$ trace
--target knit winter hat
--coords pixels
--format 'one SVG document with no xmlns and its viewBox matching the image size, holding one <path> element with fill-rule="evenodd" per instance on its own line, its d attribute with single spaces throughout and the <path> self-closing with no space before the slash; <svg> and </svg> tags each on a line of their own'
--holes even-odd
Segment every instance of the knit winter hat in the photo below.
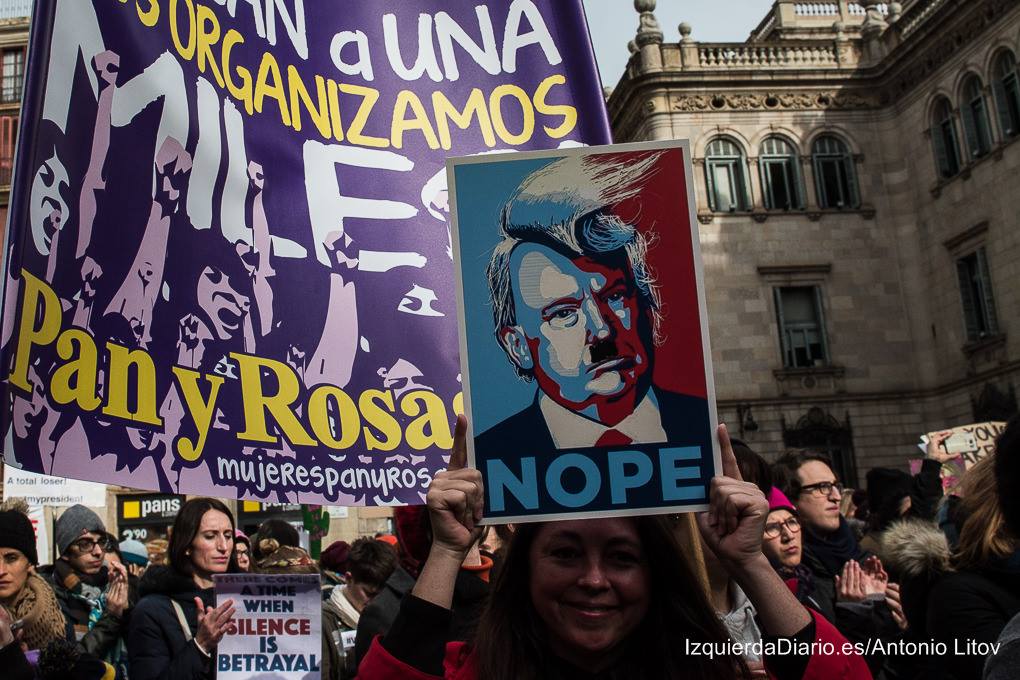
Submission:
<svg viewBox="0 0 1020 680">
<path fill-rule="evenodd" d="M 15 549 L 23 553 L 32 565 L 38 565 L 35 531 L 27 515 L 28 508 L 26 502 L 9 501 L 0 506 L 0 547 Z"/>
<path fill-rule="evenodd" d="M 795 507 L 784 493 L 779 488 L 774 486 L 770 491 L 767 497 L 768 499 L 770 512 L 781 509 L 787 510 L 796 515 L 797 511 Z"/>
<path fill-rule="evenodd" d="M 149 560 L 148 552 L 144 544 L 134 539 L 131 539 L 120 542 L 119 546 L 123 559 L 127 563 L 145 567 Z"/>
<path fill-rule="evenodd" d="M 401 506 L 394 508 L 394 518 L 397 537 L 407 553 L 416 561 L 423 563 L 428 556 L 431 546 L 431 537 L 428 533 L 429 523 L 427 510 L 425 506 Z"/>
<path fill-rule="evenodd" d="M 338 540 L 333 543 L 325 550 L 320 554 L 320 563 L 323 568 L 342 573 L 346 572 L 347 568 L 347 564 L 350 554 L 350 546 L 346 541 Z"/>
<path fill-rule="evenodd" d="M 66 553 L 71 544 L 85 533 L 93 532 L 98 533 L 107 533 L 103 522 L 95 512 L 85 506 L 79 504 L 69 507 L 56 521 L 54 534 L 58 553 L 62 555 Z"/>
</svg>

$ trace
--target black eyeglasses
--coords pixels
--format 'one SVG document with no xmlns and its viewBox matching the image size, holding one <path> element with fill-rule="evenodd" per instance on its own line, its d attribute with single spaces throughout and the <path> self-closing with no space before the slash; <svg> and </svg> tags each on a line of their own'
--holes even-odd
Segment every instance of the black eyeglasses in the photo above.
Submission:
<svg viewBox="0 0 1020 680">
<path fill-rule="evenodd" d="M 799 532 L 801 528 L 799 521 L 796 517 L 790 517 L 782 522 L 775 522 L 766 524 L 764 528 L 764 538 L 769 539 L 773 539 L 780 536 L 784 527 L 789 533 L 794 534 Z"/>
<path fill-rule="evenodd" d="M 105 553 L 110 545 L 110 541 L 106 536 L 96 540 L 86 537 L 73 542 L 71 546 L 78 554 L 91 554 L 98 545 Z"/>
<path fill-rule="evenodd" d="M 808 485 L 801 487 L 800 494 L 814 493 L 816 495 L 823 497 L 829 497 L 835 489 L 837 493 L 842 494 L 845 487 L 840 482 L 822 482 L 820 483 Z"/>
</svg>

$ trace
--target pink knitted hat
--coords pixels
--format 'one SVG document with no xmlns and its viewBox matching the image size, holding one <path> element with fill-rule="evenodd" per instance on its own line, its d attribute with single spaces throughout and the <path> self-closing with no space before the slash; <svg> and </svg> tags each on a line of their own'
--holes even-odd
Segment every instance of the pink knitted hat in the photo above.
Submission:
<svg viewBox="0 0 1020 680">
<path fill-rule="evenodd" d="M 797 515 L 797 510 L 784 493 L 777 487 L 773 487 L 768 494 L 769 512 L 776 510 L 783 509 L 787 510 Z"/>
</svg>

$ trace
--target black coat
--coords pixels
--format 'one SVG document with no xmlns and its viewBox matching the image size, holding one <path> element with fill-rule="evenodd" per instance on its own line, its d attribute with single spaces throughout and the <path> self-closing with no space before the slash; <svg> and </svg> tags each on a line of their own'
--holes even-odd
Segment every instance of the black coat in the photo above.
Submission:
<svg viewBox="0 0 1020 680">
<path fill-rule="evenodd" d="M 398 614 L 401 600 L 413 588 L 415 580 L 407 571 L 398 566 L 386 582 L 383 588 L 362 611 L 358 625 L 355 648 L 355 658 L 358 665 L 367 653 L 373 639 L 377 636 L 387 632 Z"/>
<path fill-rule="evenodd" d="M 400 611 L 400 604 L 405 595 L 414 587 L 414 579 L 403 569 L 398 567 L 393 573 L 381 592 L 367 605 L 361 614 L 357 631 L 355 649 L 356 660 L 359 665 L 377 635 L 386 635 Z M 475 574 L 462 569 L 458 572 L 453 595 L 449 642 L 455 641 L 468 642 L 472 641 L 483 610 L 487 602 L 490 586 Z"/>
<path fill-rule="evenodd" d="M 997 641 L 1007 623 L 1020 612 L 1020 569 L 987 568 L 980 571 L 961 571 L 944 575 L 934 586 L 929 594 L 927 616 L 927 630 L 930 637 L 948 645 L 948 652 L 934 677 L 955 680 L 981 680 L 986 659 L 982 656 L 954 654 L 954 644 L 964 649 L 968 641 L 991 642 Z"/>
<path fill-rule="evenodd" d="M 901 632 L 887 604 L 883 599 L 867 600 L 863 602 L 838 602 L 835 577 L 842 569 L 842 565 L 836 567 L 831 554 L 825 559 L 820 558 L 811 548 L 810 542 L 806 536 L 802 564 L 812 572 L 814 589 L 807 598 L 802 598 L 802 603 L 816 610 L 828 620 L 851 642 L 867 644 L 871 639 L 889 642 L 901 636 Z M 883 673 L 888 660 L 887 656 L 873 651 L 864 657 L 875 678 L 887 677 Z M 854 559 L 863 560 L 868 554 L 858 548 L 854 539 L 850 552 Z M 842 517 L 840 531 L 849 534 L 850 529 Z"/>
<path fill-rule="evenodd" d="M 215 676 L 214 664 L 199 649 L 195 643 L 188 641 L 171 604 L 171 599 L 180 604 L 192 634 L 197 630 L 197 611 L 194 599 L 198 596 L 207 607 L 213 605 L 215 599 L 213 589 L 199 589 L 192 579 L 167 567 L 153 566 L 143 575 L 139 587 L 141 599 L 133 611 L 128 640 L 129 666 L 131 680 L 212 680 Z"/>
</svg>

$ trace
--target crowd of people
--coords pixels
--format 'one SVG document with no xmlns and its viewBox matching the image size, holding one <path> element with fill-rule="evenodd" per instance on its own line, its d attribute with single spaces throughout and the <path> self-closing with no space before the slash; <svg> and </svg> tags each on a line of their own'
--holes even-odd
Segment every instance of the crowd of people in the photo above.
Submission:
<svg viewBox="0 0 1020 680">
<path fill-rule="evenodd" d="M 868 471 L 866 492 L 845 490 L 824 454 L 791 450 L 771 464 L 719 428 L 724 475 L 712 480 L 709 511 L 692 522 L 690 516 L 639 516 L 483 527 L 481 474 L 464 466 L 464 418 L 459 419 L 450 469 L 436 475 L 424 506 L 396 509 L 396 535 L 335 542 L 315 561 L 301 548 L 298 531 L 282 520 L 269 520 L 250 538 L 237 529 L 230 508 L 214 498 L 194 498 L 184 503 L 173 524 L 165 565 L 149 564 L 145 547 L 136 541 L 117 542 L 92 509 L 75 505 L 60 516 L 53 531 L 58 559 L 40 567 L 27 507 L 8 502 L 0 514 L 0 668 L 10 680 L 210 680 L 216 676 L 213 658 L 237 611 L 230 599 L 216 604 L 213 576 L 222 573 L 320 574 L 322 586 L 321 671 L 324 680 L 446 678 L 450 680 L 756 678 L 1003 680 L 1020 676 L 1020 418 L 1009 423 L 992 455 L 971 466 L 957 486 L 945 493 L 939 471 L 947 459 L 943 434 L 932 438 L 918 474 L 883 468 Z"/>
</svg>

